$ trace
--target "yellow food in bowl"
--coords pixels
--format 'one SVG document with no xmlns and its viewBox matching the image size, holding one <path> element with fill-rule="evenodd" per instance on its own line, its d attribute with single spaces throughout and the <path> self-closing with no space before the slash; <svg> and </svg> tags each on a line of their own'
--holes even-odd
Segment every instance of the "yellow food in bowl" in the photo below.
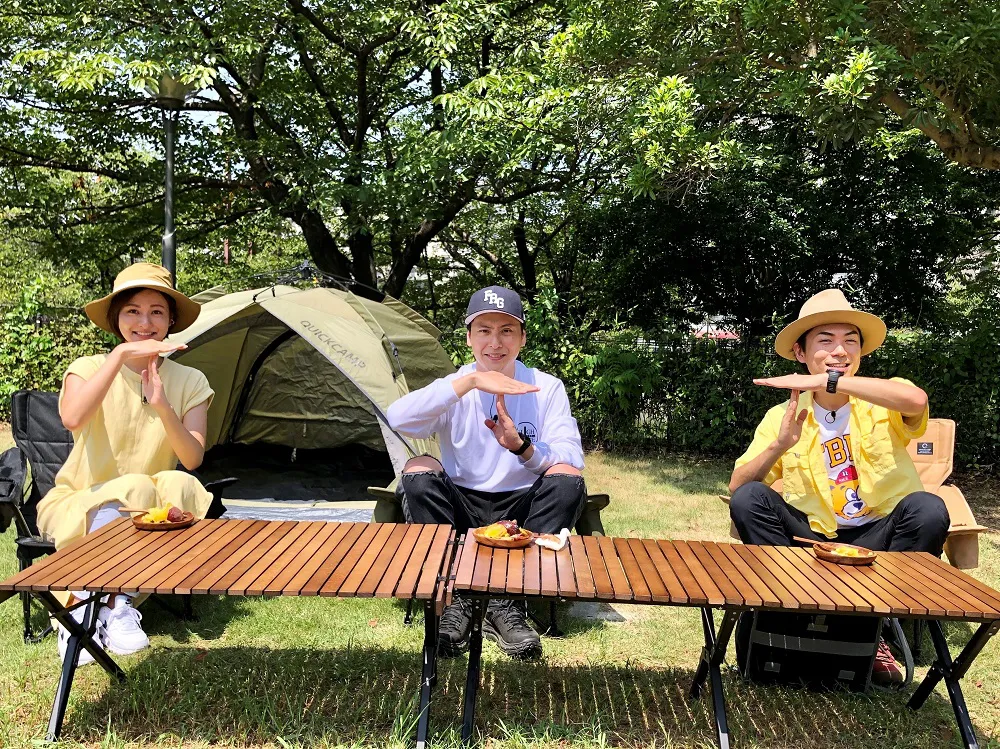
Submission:
<svg viewBox="0 0 1000 749">
<path fill-rule="evenodd" d="M 151 509 L 141 518 L 143 522 L 152 523 L 161 523 L 168 522 L 168 515 L 170 507 L 157 507 Z"/>
<path fill-rule="evenodd" d="M 858 557 L 862 556 L 862 551 L 856 548 L 844 546 L 833 547 L 833 553 L 841 556 L 852 557 Z"/>
</svg>

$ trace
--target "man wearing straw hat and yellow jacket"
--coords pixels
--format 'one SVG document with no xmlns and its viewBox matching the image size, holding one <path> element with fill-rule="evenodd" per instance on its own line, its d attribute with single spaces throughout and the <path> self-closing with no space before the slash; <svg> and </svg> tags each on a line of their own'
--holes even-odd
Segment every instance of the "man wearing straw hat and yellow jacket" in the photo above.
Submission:
<svg viewBox="0 0 1000 749">
<path fill-rule="evenodd" d="M 755 384 L 791 391 L 789 400 L 770 409 L 759 424 L 750 447 L 737 459 L 730 483 L 732 519 L 743 543 L 767 545 L 791 545 L 793 535 L 820 540 L 834 539 L 879 551 L 925 551 L 940 556 L 949 526 L 949 516 L 942 499 L 924 490 L 905 446 L 925 432 L 928 416 L 928 398 L 923 390 L 903 378 L 883 379 L 857 376 L 862 358 L 879 347 L 886 337 L 886 326 L 877 316 L 854 309 L 839 289 L 827 289 L 806 300 L 796 321 L 785 327 L 774 341 L 778 355 L 805 365 L 808 373 L 753 380 Z M 873 675 L 876 680 L 895 681 L 902 678 L 883 642 Z M 781 478 L 782 495 L 770 488 Z"/>
</svg>

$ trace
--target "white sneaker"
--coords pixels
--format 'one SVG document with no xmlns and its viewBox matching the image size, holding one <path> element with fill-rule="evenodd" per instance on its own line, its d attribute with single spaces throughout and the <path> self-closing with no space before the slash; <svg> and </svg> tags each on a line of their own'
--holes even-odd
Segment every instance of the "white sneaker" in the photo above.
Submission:
<svg viewBox="0 0 1000 749">
<path fill-rule="evenodd" d="M 56 621 L 57 641 L 57 649 L 61 660 L 65 660 L 70 632 Z M 96 660 L 86 648 L 81 647 L 77 662 L 77 667 L 88 665 Z M 96 624 L 93 640 L 99 648 L 104 649 L 103 638 L 104 625 L 99 618 Z M 82 626 L 86 606 L 74 610 L 69 614 Z"/>
<path fill-rule="evenodd" d="M 146 634 L 139 625 L 143 615 L 134 608 L 130 596 L 119 595 L 113 600 L 114 608 L 107 606 L 102 608 L 99 614 L 99 620 L 103 623 L 104 629 L 103 634 L 105 646 L 114 653 L 121 655 L 128 655 L 149 647 L 150 643 Z"/>
</svg>

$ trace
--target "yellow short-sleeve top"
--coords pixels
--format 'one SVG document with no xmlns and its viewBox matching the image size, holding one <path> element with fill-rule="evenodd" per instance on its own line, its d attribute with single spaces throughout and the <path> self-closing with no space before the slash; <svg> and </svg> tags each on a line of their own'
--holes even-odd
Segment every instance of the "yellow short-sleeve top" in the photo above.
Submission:
<svg viewBox="0 0 1000 749">
<path fill-rule="evenodd" d="M 142 376 L 123 366 L 113 380 L 108 392 L 94 416 L 73 434 L 74 446 L 68 459 L 56 476 L 54 487 L 39 504 L 39 511 L 45 504 L 127 474 L 153 475 L 162 471 L 175 469 L 178 459 L 169 443 L 164 425 L 152 407 L 142 402 Z M 205 375 L 201 371 L 162 358 L 159 372 L 166 398 L 181 419 L 192 408 L 202 403 L 211 404 L 214 393 Z M 68 367 L 60 397 L 60 407 L 65 391 L 65 380 L 72 373 L 88 381 L 106 361 L 107 354 L 78 358 Z"/>
</svg>

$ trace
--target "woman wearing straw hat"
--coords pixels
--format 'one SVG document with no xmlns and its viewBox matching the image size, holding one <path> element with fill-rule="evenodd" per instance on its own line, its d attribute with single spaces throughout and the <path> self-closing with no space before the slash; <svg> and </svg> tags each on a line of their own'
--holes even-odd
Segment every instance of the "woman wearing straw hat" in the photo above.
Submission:
<svg viewBox="0 0 1000 749">
<path fill-rule="evenodd" d="M 56 477 L 54 487 L 38 505 L 38 528 L 53 539 L 58 549 L 120 517 L 120 507 L 150 508 L 170 504 L 203 518 L 209 510 L 213 496 L 190 474 L 175 470 L 178 462 L 191 471 L 203 460 L 208 408 L 214 393 L 203 373 L 161 357 L 186 346 L 165 340 L 168 334 L 185 329 L 197 319 L 201 307 L 173 288 L 168 270 L 155 264 L 137 263 L 123 270 L 116 278 L 112 293 L 85 306 L 86 314 L 93 323 L 116 336 L 122 342 L 108 354 L 84 357 L 73 362 L 65 374 L 58 404 L 62 422 L 74 435 L 74 448 Z M 119 595 L 99 611 L 99 642 L 114 652 L 125 655 L 146 648 L 150 644 L 140 625 L 141 615 L 132 606 L 129 596 Z M 60 656 L 65 654 L 68 633 L 60 626 L 58 642 Z M 94 658 L 82 650 L 79 663 L 91 662 Z M 82 621 L 83 607 L 72 612 Z"/>
<path fill-rule="evenodd" d="M 729 487 L 732 493 L 730 513 L 741 539 L 748 544 L 791 545 L 793 535 L 822 540 L 833 538 L 875 550 L 942 552 L 949 525 L 948 511 L 939 496 L 925 492 L 905 445 L 925 432 L 928 416 L 928 400 L 924 391 L 903 378 L 883 379 L 856 376 L 863 357 L 878 348 L 886 337 L 886 326 L 877 316 L 853 309 L 840 289 L 827 289 L 811 297 L 802 307 L 798 319 L 779 332 L 774 345 L 779 356 L 804 364 L 809 373 L 754 380 L 755 384 L 791 391 L 788 402 L 771 408 L 757 427 L 752 444 L 736 462 Z M 881 649 L 872 678 L 895 681 L 902 678 L 887 648 Z M 770 487 L 781 478 L 783 497 Z"/>
</svg>

